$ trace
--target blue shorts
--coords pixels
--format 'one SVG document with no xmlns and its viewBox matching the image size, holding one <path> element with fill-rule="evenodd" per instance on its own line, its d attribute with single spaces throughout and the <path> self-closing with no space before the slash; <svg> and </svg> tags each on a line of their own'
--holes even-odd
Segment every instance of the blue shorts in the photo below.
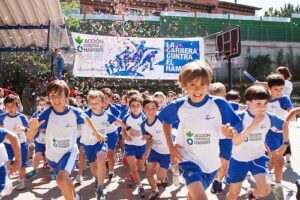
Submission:
<svg viewBox="0 0 300 200">
<path fill-rule="evenodd" d="M 78 148 L 79 148 L 84 145 L 80 142 L 81 137 L 78 137 L 76 141 Z"/>
<path fill-rule="evenodd" d="M 270 150 L 270 151 L 274 151 L 278 149 L 282 146 L 283 142 L 283 135 L 284 134 L 280 133 L 269 132 L 266 136 L 266 140 L 265 142 L 268 146 Z"/>
<path fill-rule="evenodd" d="M 125 155 L 126 157 L 131 156 L 135 156 L 136 158 L 136 159 L 140 160 L 142 159 L 144 154 L 146 151 L 146 144 L 141 146 L 131 145 L 125 144 Z"/>
<path fill-rule="evenodd" d="M 230 161 L 232 150 L 232 140 L 230 139 L 221 139 L 219 140 L 219 144 L 220 152 L 219 157 L 224 159 L 228 161 L 229 159 Z"/>
<path fill-rule="evenodd" d="M 184 163 L 179 163 L 179 169 L 181 174 L 185 180 L 186 184 L 187 185 L 188 185 L 195 182 L 200 181 L 205 189 L 207 189 L 210 185 L 216 176 L 217 170 L 211 173 L 206 173 L 202 172 L 202 171 L 198 165 L 192 162 L 182 162 Z"/>
<path fill-rule="evenodd" d="M 48 162 L 50 166 L 53 170 L 54 174 L 56 174 L 57 175 L 60 170 L 64 170 L 68 172 L 70 176 L 75 166 L 76 159 L 78 155 L 76 151 L 72 151 L 65 154 L 58 162 L 53 162 L 55 161 L 48 160 Z"/>
<path fill-rule="evenodd" d="M 160 164 L 160 168 L 161 167 L 168 170 L 170 163 L 170 154 L 161 154 L 152 149 L 151 150 L 148 158 L 148 162 L 156 162 Z"/>
<path fill-rule="evenodd" d="M 21 148 L 21 167 L 26 167 L 27 160 L 28 148 L 28 144 L 25 142 L 24 142 L 20 144 Z M 13 160 L 15 156 L 14 155 L 13 148 L 12 150 L 11 144 L 4 143 L 8 156 L 8 158 L 11 162 Z"/>
<path fill-rule="evenodd" d="M 45 153 L 46 145 L 44 144 L 40 144 L 42 143 L 35 142 L 35 152 L 38 153 L 38 152 Z"/>
<path fill-rule="evenodd" d="M 0 194 L 5 187 L 7 179 L 7 172 L 6 165 L 4 165 L 0 167 Z"/>
<path fill-rule="evenodd" d="M 117 131 L 107 134 L 107 141 L 106 139 L 107 146 L 109 149 L 114 150 L 117 144 L 119 136 L 118 135 Z"/>
<path fill-rule="evenodd" d="M 247 174 L 250 171 L 253 176 L 260 173 L 267 174 L 269 173 L 268 168 L 268 160 L 269 160 L 266 156 L 262 156 L 264 157 L 261 157 L 252 161 L 245 162 L 241 162 L 236 160 L 232 158 L 229 163 L 228 174 L 227 172 L 226 182 L 229 183 L 235 183 L 242 182 L 244 181 Z"/>
<path fill-rule="evenodd" d="M 95 162 L 97 156 L 96 156 L 98 152 L 107 152 L 107 145 L 104 143 L 97 142 L 95 145 L 83 145 L 84 151 L 86 156 L 88 160 L 88 163 L 92 163 Z"/>
</svg>

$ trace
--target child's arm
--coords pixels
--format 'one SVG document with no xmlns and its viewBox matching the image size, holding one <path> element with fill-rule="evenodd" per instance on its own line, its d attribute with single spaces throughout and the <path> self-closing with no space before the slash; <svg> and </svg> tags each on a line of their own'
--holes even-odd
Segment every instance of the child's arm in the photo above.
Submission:
<svg viewBox="0 0 300 200">
<path fill-rule="evenodd" d="M 118 126 L 120 126 L 127 131 L 128 131 L 131 136 L 136 136 L 141 134 L 137 131 L 138 130 L 133 129 L 129 126 L 128 126 L 121 120 L 117 118 L 116 119 L 115 124 Z"/>
<path fill-rule="evenodd" d="M 39 122 L 38 119 L 39 118 L 31 118 L 29 121 L 29 128 L 26 134 L 27 139 L 30 141 L 32 141 L 33 140 L 35 136 L 38 132 L 39 127 L 46 121 L 44 120 L 43 120 Z"/>
<path fill-rule="evenodd" d="M 121 133 L 122 131 L 122 136 L 125 140 L 129 141 L 132 141 L 132 137 L 128 134 L 126 132 L 124 128 L 122 128 Z"/>
<path fill-rule="evenodd" d="M 164 123 L 163 124 L 163 129 L 164 133 L 167 143 L 169 149 L 172 162 L 173 163 L 177 163 L 176 160 L 177 159 L 181 161 L 184 159 L 179 151 L 180 146 L 179 145 L 175 145 L 173 144 L 172 135 L 172 124 Z"/>
<path fill-rule="evenodd" d="M 13 165 L 12 165 L 9 170 L 11 174 L 12 173 L 20 169 L 21 165 L 21 149 L 19 141 L 16 135 L 13 134 L 9 132 L 8 131 L 4 139 L 7 139 L 10 143 L 13 150 L 15 156 L 15 160 Z"/>
<path fill-rule="evenodd" d="M 257 128 L 258 124 L 262 121 L 265 116 L 264 114 L 260 115 L 255 116 L 255 117 L 250 125 L 243 130 L 240 134 L 234 134 L 233 138 L 232 139 L 234 145 L 237 146 L 241 144 L 248 136 L 251 132 Z"/>
<path fill-rule="evenodd" d="M 89 117 L 86 117 L 85 120 L 90 129 L 95 133 L 95 136 L 98 141 L 102 143 L 105 141 L 106 137 L 101 133 L 99 133 L 91 121 Z"/>
<path fill-rule="evenodd" d="M 300 114 L 300 107 L 295 108 L 291 109 L 285 119 L 286 122 L 294 121 L 295 120 L 297 115 Z"/>
<path fill-rule="evenodd" d="M 284 122 L 283 127 L 282 133 L 283 135 L 283 140 L 284 142 L 278 150 L 278 152 L 282 155 L 283 155 L 289 145 L 290 145 L 289 140 L 289 130 L 288 123 L 286 122 Z"/>
</svg>

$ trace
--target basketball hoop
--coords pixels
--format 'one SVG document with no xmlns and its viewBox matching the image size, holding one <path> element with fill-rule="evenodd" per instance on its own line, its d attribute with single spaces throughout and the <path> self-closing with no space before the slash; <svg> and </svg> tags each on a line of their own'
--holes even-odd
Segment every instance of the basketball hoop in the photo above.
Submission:
<svg viewBox="0 0 300 200">
<path fill-rule="evenodd" d="M 226 57 L 226 55 L 222 54 L 214 53 L 210 53 L 212 54 L 206 54 L 205 57 L 207 63 L 209 63 L 209 65 L 213 68 L 211 69 L 220 68 L 222 67 L 222 62 Z"/>
</svg>

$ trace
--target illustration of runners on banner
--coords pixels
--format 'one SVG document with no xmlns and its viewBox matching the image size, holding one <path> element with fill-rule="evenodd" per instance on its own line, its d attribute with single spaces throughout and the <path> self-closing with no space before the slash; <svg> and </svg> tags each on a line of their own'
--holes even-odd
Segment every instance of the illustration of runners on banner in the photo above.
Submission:
<svg viewBox="0 0 300 200">
<path fill-rule="evenodd" d="M 177 79 L 179 72 L 183 65 L 193 60 L 204 60 L 204 46 L 202 38 L 143 38 L 117 37 L 90 35 L 76 33 L 72 33 L 73 42 L 77 51 L 75 59 L 73 72 L 74 76 L 85 77 L 98 77 L 121 78 L 155 79 Z"/>
</svg>

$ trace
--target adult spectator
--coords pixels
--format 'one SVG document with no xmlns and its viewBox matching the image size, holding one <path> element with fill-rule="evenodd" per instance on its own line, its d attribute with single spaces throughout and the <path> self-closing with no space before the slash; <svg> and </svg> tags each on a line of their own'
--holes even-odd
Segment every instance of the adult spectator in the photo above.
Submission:
<svg viewBox="0 0 300 200">
<path fill-rule="evenodd" d="M 31 79 L 28 86 L 26 86 L 23 90 L 22 95 L 23 109 L 23 113 L 30 116 L 35 112 L 36 108 L 37 96 L 36 87 L 36 83 L 37 83 L 35 79 Z"/>
</svg>

